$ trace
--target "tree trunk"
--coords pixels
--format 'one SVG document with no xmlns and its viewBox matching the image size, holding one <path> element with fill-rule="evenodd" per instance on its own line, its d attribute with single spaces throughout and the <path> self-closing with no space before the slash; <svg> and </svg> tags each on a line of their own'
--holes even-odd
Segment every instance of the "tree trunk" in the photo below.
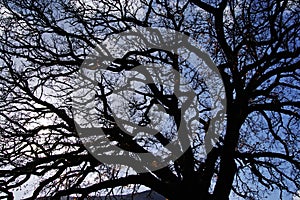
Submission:
<svg viewBox="0 0 300 200">
<path fill-rule="evenodd" d="M 224 144 L 221 155 L 220 167 L 217 182 L 214 191 L 213 195 L 215 200 L 228 200 L 231 190 L 237 168 L 235 161 L 235 152 L 238 144 L 239 136 L 239 131 L 242 123 L 245 117 L 243 108 L 243 103 L 232 103 L 228 110 L 227 127 L 226 134 L 224 140 Z"/>
</svg>

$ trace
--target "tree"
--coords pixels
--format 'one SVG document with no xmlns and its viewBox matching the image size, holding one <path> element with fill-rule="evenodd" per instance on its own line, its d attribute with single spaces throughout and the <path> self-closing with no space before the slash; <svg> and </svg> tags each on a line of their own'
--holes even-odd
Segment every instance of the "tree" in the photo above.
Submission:
<svg viewBox="0 0 300 200">
<path fill-rule="evenodd" d="M 152 0 L 128 1 L 115 1 L 109 0 L 97 1 L 71 0 L 67 1 L 55 0 L 38 1 L 28 0 L 1 0 L 0 41 L 1 124 L 0 187 L 2 198 L 14 199 L 14 190 L 24 187 L 34 179 L 34 189 L 29 198 L 34 199 L 40 196 L 50 196 L 55 199 L 61 196 L 78 195 L 82 198 L 105 191 L 112 195 L 117 187 L 120 192 L 137 192 L 140 185 L 153 189 L 170 200 L 182 199 L 188 195 L 195 196 L 204 199 L 228 199 L 230 195 L 237 195 L 246 199 L 262 199 L 270 191 L 279 190 L 281 199 L 290 194 L 296 194 L 299 189 L 299 138 L 297 134 L 299 127 L 299 61 L 300 10 L 297 1 L 290 0 L 258 1 L 211 0 L 169 1 Z M 199 43 L 209 54 L 222 78 L 226 96 L 226 118 L 224 123 L 226 127 L 205 157 L 201 157 L 201 144 L 206 143 L 201 134 L 206 131 L 213 119 L 206 112 L 210 112 L 212 106 L 207 101 L 207 87 L 192 67 L 193 63 L 185 62 L 179 59 L 176 53 L 162 49 L 148 48 L 137 51 L 130 51 L 122 57 L 111 61 L 107 71 L 112 72 L 116 71 L 122 75 L 141 64 L 154 63 L 162 64 L 167 69 L 179 72 L 167 77 L 167 72 L 159 71 L 165 76 L 162 80 L 145 84 L 139 94 L 139 98 L 126 99 L 130 102 L 131 114 L 139 127 L 147 127 L 154 119 L 148 114 L 150 109 L 164 108 L 173 121 L 158 134 L 152 142 L 142 142 L 126 132 L 122 127 L 112 125 L 116 116 L 112 114 L 113 104 L 108 98 L 116 84 L 113 76 L 107 74 L 97 81 L 97 88 L 99 92 L 95 98 L 99 103 L 98 111 L 105 135 L 118 144 L 120 148 L 133 152 L 142 153 L 150 151 L 155 141 L 164 146 L 170 143 L 171 137 L 167 133 L 178 127 L 180 112 L 180 98 L 169 88 L 165 80 L 175 80 L 176 76 L 186 76 L 195 92 L 202 109 L 198 116 L 197 138 L 193 138 L 192 143 L 177 160 L 162 168 L 151 172 L 137 173 L 123 166 L 116 168 L 95 158 L 78 135 L 78 128 L 74 119 L 74 103 L 71 98 L 74 90 L 74 81 L 80 72 L 81 66 L 97 46 L 110 37 L 138 27 L 156 27 L 165 28 L 187 35 Z"/>
</svg>

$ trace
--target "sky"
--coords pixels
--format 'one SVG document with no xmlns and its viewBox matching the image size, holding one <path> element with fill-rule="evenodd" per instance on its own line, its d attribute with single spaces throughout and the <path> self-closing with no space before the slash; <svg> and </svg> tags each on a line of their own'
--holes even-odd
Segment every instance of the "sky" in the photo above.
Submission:
<svg viewBox="0 0 300 200">
<path fill-rule="evenodd" d="M 23 188 L 23 189 L 16 191 L 15 190 L 15 195 L 17 200 L 23 198 L 24 198 L 25 193 L 28 191 L 30 191 L 30 188 L 32 188 L 35 182 L 35 179 L 33 178 L 28 182 L 28 186 Z M 268 200 L 274 200 L 279 199 L 279 196 L 278 191 L 274 191 L 272 195 L 271 196 L 266 199 Z M 294 198 L 290 196 L 286 198 L 290 198 L 294 200 L 300 200 L 300 198 L 298 197 L 294 197 Z M 232 195 L 232 199 L 239 199 L 237 198 L 233 196 Z M 30 193 L 31 192 L 27 193 L 30 194 Z"/>
</svg>

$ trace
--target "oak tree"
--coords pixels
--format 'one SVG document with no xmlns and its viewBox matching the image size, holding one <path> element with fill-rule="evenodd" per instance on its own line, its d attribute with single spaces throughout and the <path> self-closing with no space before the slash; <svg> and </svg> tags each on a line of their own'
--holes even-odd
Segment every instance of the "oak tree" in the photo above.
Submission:
<svg viewBox="0 0 300 200">
<path fill-rule="evenodd" d="M 125 0 L 120 1 L 108 0 L 46 0 L 42 1 L 28 0 L 0 0 L 0 94 L 0 176 L 0 194 L 2 199 L 15 199 L 19 190 L 27 190 L 26 198 L 31 199 L 46 196 L 57 199 L 63 196 L 76 195 L 81 198 L 98 195 L 111 195 L 123 193 L 135 193 L 145 186 L 172 200 L 181 199 L 191 196 L 201 199 L 229 199 L 231 195 L 246 199 L 263 199 L 276 190 L 281 199 L 297 194 L 300 188 L 299 159 L 300 140 L 298 136 L 299 127 L 300 43 L 300 9 L 298 1 L 290 0 L 252 1 L 226 0 L 141 0 L 137 1 Z M 97 47 L 110 39 L 127 31 L 148 29 L 162 28 L 182 34 L 196 42 L 198 47 L 208 54 L 224 86 L 224 95 L 220 94 L 226 103 L 225 113 L 219 126 L 224 126 L 224 130 L 210 138 L 206 134 L 213 119 L 213 106 L 204 75 L 195 70 L 198 60 L 187 61 L 179 57 L 177 53 L 163 49 L 158 45 L 147 46 L 151 41 L 154 45 L 158 37 L 163 41 L 172 41 L 162 34 L 139 41 L 139 50 L 126 50 L 126 44 L 131 44 L 130 39 L 124 44 L 123 55 L 108 62 L 97 63 L 93 60 L 86 63 Z M 94 144 L 102 142 L 96 138 L 93 144 L 87 147 L 85 139 L 80 136 L 76 112 L 81 105 L 73 96 L 75 89 L 77 97 L 86 97 L 84 91 L 76 81 L 84 68 L 89 73 L 99 72 L 98 67 L 105 64 L 107 68 L 94 80 L 90 80 L 97 92 L 92 99 L 96 102 L 97 123 L 101 124 L 102 133 L 114 144 L 129 153 L 124 162 L 117 166 L 96 158 L 93 153 Z M 161 168 L 141 172 L 130 165 L 138 160 L 138 153 L 148 153 L 156 157 L 154 149 L 171 144 L 175 133 L 191 142 L 179 157 Z M 183 108 L 187 101 L 184 97 L 186 89 L 182 88 L 181 96 L 176 93 L 177 80 L 194 91 L 190 105 L 193 111 Z M 155 128 L 160 130 L 146 140 L 139 130 L 150 131 Z M 183 120 L 192 122 L 184 124 L 194 129 L 180 129 Z M 83 114 L 81 120 L 89 117 L 89 109 L 81 110 Z M 209 145 L 212 140 L 211 148 L 203 155 L 203 144 Z M 89 134 L 97 136 L 99 129 L 91 129 Z M 137 84 L 130 88 L 126 86 L 133 80 Z M 125 84 L 129 93 L 122 93 Z M 102 55 L 112 56 L 113 52 L 107 52 Z M 119 95 L 112 97 L 118 87 Z M 160 165 L 157 160 L 152 165 Z M 85 128 L 90 128 L 87 121 Z M 114 110 L 121 111 L 117 115 Z M 136 41 L 132 35 L 132 42 Z"/>
</svg>

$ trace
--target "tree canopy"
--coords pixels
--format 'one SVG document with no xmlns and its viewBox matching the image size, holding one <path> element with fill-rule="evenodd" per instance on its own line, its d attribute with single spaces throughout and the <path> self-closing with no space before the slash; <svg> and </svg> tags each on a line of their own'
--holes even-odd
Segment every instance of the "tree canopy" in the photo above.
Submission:
<svg viewBox="0 0 300 200">
<path fill-rule="evenodd" d="M 42 1 L 28 0 L 0 0 L 0 106 L 0 195 L 2 199 L 15 199 L 17 190 L 27 190 L 26 198 L 31 199 L 46 196 L 56 199 L 63 196 L 76 195 L 81 198 L 106 194 L 135 193 L 145 186 L 172 200 L 183 199 L 187 196 L 196 196 L 200 199 L 227 199 L 231 196 L 238 196 L 244 199 L 264 199 L 273 191 L 278 191 L 280 200 L 295 195 L 300 189 L 299 157 L 300 153 L 299 125 L 300 53 L 300 6 L 296 0 L 247 1 L 231 0 L 124 0 L 120 1 L 108 0 L 46 0 Z M 188 53 L 180 53 L 161 47 L 171 46 L 174 41 L 166 32 L 153 33 L 160 28 L 190 39 Z M 109 51 L 121 34 L 140 30 L 151 30 L 146 38 L 131 36 L 121 44 L 123 54 Z M 161 154 L 155 154 L 155 149 L 162 149 L 170 144 L 181 154 L 161 167 L 157 157 L 165 157 Z M 191 48 L 206 60 L 206 66 L 220 76 L 222 81 L 218 82 L 196 67 L 202 61 L 195 59 L 189 59 Z M 112 145 L 124 150 L 123 154 L 114 155 L 114 159 L 121 160 L 119 165 L 109 164 L 110 156 L 98 158 L 95 154 L 98 150 L 109 152 Z M 93 128 L 88 120 L 91 115 L 85 91 L 89 89 L 85 80 L 92 84 L 94 108 L 92 117 L 102 128 Z M 147 153 L 153 159 L 149 166 L 156 166 L 155 170 L 141 171 L 134 163 Z M 219 86 L 218 105 L 214 102 L 209 85 Z M 101 56 L 112 59 L 97 63 L 98 46 L 103 47 Z M 96 138 L 100 131 L 109 139 L 103 142 L 101 138 Z M 89 141 L 81 136 L 81 132 L 91 134 Z M 190 143 L 173 143 L 178 137 Z M 131 45 L 138 48 L 133 50 L 127 47 Z M 223 109 L 213 111 L 217 106 Z M 88 79 L 96 74 L 96 79 Z M 128 93 L 122 92 L 125 87 Z"/>
</svg>

